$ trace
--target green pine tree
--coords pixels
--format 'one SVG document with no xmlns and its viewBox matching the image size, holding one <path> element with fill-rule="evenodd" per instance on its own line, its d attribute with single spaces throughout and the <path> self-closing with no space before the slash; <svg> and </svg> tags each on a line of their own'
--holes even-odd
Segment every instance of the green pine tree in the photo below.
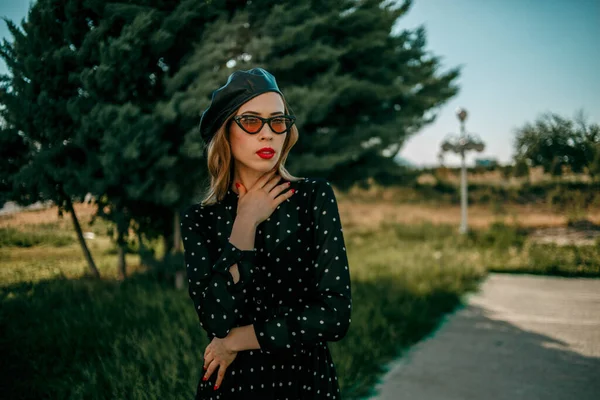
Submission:
<svg viewBox="0 0 600 400">
<path fill-rule="evenodd" d="M 459 75 L 457 68 L 444 73 L 440 72 L 440 60 L 426 49 L 424 28 L 392 34 L 392 28 L 409 9 L 411 2 L 406 1 L 399 5 L 387 1 L 367 0 L 328 1 L 322 2 L 304 0 L 277 4 L 267 1 L 253 1 L 248 8 L 250 13 L 256 12 L 251 28 L 256 30 L 260 36 L 270 38 L 271 50 L 260 62 L 274 73 L 298 117 L 300 140 L 292 152 L 290 168 L 300 175 L 322 175 L 340 184 L 349 184 L 372 177 L 380 178 L 396 172 L 398 167 L 393 160 L 406 140 L 435 118 L 435 111 L 458 91 L 454 81 Z M 267 16 L 262 12 L 265 8 L 272 10 Z"/>
<path fill-rule="evenodd" d="M 27 17 L 20 28 L 11 21 L 5 20 L 14 41 L 5 40 L 0 46 L 0 53 L 11 73 L 1 78 L 0 102 L 4 107 L 1 112 L 5 123 L 0 131 L 3 152 L 8 152 L 8 156 L 0 166 L 4 196 L 25 205 L 42 200 L 52 200 L 59 208 L 59 213 L 67 211 L 70 215 L 91 274 L 99 278 L 99 273 L 86 244 L 72 202 L 83 199 L 88 190 L 75 177 L 75 172 L 85 164 L 85 152 L 73 141 L 77 128 L 69 114 L 69 99 L 78 96 L 79 87 L 74 77 L 78 73 L 76 50 L 87 30 L 84 24 L 72 22 L 80 20 L 78 1 L 66 1 L 38 0 L 30 9 Z"/>
<path fill-rule="evenodd" d="M 276 2 L 269 0 L 255 0 L 238 6 L 232 17 L 228 15 L 207 29 L 194 53 L 168 84 L 173 91 L 168 111 L 183 103 L 180 125 L 186 133 L 186 147 L 194 148 L 200 141 L 196 130 L 200 112 L 209 104 L 211 91 L 223 84 L 233 70 L 261 66 L 273 73 L 297 117 L 300 137 L 289 159 L 290 170 L 300 176 L 318 175 L 327 177 L 341 186 L 374 177 L 383 182 L 403 173 L 394 160 L 406 139 L 435 118 L 435 110 L 458 92 L 454 82 L 458 75 L 458 70 L 440 73 L 440 60 L 426 50 L 425 31 L 420 29 L 392 34 L 392 27 L 410 8 L 409 0 L 397 7 L 382 1 L 318 1 Z"/>
<path fill-rule="evenodd" d="M 116 223 L 119 250 L 119 269 L 121 276 L 125 276 L 125 255 L 130 227 L 134 229 L 139 240 L 160 236 L 164 237 L 165 257 L 173 250 L 180 250 L 178 214 L 180 209 L 189 203 L 206 176 L 203 166 L 200 142 L 190 139 L 187 133 L 197 127 L 197 120 L 193 127 L 182 120 L 190 108 L 195 108 L 195 104 L 174 93 L 173 86 L 182 85 L 187 88 L 188 81 L 184 73 L 179 73 L 209 23 L 229 13 L 227 9 L 190 0 L 181 2 L 158 1 L 140 1 L 136 4 L 107 4 L 99 29 L 111 30 L 111 40 L 90 33 L 85 44 L 91 54 L 97 48 L 97 58 L 82 74 L 82 87 L 87 95 L 78 104 L 81 127 L 78 138 L 83 147 L 95 155 L 95 163 L 84 173 L 94 178 L 94 189 L 103 217 Z"/>
</svg>

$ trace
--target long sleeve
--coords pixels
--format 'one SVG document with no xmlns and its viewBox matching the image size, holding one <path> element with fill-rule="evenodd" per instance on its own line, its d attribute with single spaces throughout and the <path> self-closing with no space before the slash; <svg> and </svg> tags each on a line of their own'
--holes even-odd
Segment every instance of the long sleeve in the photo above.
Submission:
<svg viewBox="0 0 600 400">
<path fill-rule="evenodd" d="M 281 349 L 295 349 L 327 341 L 338 341 L 346 335 L 351 321 L 351 308 L 352 310 L 350 276 L 346 251 L 336 199 L 331 185 L 325 179 L 317 179 L 311 211 L 313 217 L 316 258 L 314 265 L 314 289 L 309 297 L 304 299 L 304 308 L 293 310 L 264 322 L 255 322 L 254 326 L 261 349 L 269 352 Z"/>
<path fill-rule="evenodd" d="M 251 281 L 255 269 L 256 257 L 256 250 L 241 250 L 228 241 L 223 248 L 216 248 L 220 245 L 215 241 L 211 241 L 203 231 L 210 223 L 209 218 L 204 217 L 202 212 L 205 207 L 194 205 L 185 210 L 181 216 L 181 230 L 185 252 L 184 256 L 189 287 L 188 292 L 194 304 L 201 325 L 211 337 L 224 338 L 235 325 L 238 312 L 243 306 L 247 284 Z M 240 280 L 235 284 L 228 268 L 237 263 L 240 274 Z"/>
</svg>

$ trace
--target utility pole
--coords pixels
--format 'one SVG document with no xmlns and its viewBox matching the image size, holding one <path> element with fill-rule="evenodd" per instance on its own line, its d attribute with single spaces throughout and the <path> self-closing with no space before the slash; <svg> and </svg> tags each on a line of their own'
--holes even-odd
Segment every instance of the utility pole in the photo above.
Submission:
<svg viewBox="0 0 600 400">
<path fill-rule="evenodd" d="M 458 108 L 456 114 L 461 124 L 459 135 L 449 134 L 447 138 L 442 142 L 439 158 L 443 162 L 443 153 L 451 151 L 461 156 L 461 186 L 460 190 L 461 196 L 461 221 L 459 229 L 460 234 L 464 234 L 468 232 L 467 212 L 467 197 L 468 199 L 467 187 L 466 152 L 473 150 L 480 152 L 484 151 L 485 145 L 481 139 L 476 134 L 467 134 L 465 127 L 465 121 L 468 114 L 465 108 Z"/>
</svg>

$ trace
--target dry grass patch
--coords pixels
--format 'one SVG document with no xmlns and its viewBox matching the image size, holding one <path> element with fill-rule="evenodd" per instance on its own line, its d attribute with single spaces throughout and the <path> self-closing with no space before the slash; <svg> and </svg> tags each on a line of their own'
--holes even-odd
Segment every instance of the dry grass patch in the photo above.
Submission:
<svg viewBox="0 0 600 400">
<path fill-rule="evenodd" d="M 0 228 L 9 227 L 21 228 L 27 225 L 51 224 L 55 224 L 62 229 L 73 229 L 72 221 L 70 215 L 64 214 L 62 218 L 58 214 L 58 207 L 53 206 L 48 208 L 39 210 L 22 211 L 17 213 L 0 216 Z M 97 206 L 85 203 L 74 203 L 75 211 L 79 220 L 82 225 L 92 217 L 96 212 Z"/>
<path fill-rule="evenodd" d="M 345 227 L 366 226 L 377 226 L 384 222 L 404 224 L 416 224 L 425 223 L 453 225 L 458 227 L 461 217 L 460 206 L 448 205 L 438 206 L 426 204 L 397 204 L 385 202 L 373 203 L 353 202 L 346 199 L 339 202 L 341 218 Z M 469 207 L 468 214 L 468 220 L 469 226 L 479 229 L 487 228 L 498 221 L 510 225 L 516 224 L 526 228 L 549 227 L 556 227 L 565 226 L 568 221 L 568 216 L 555 213 L 542 206 L 527 205 L 519 206 L 506 206 L 502 213 L 497 213 L 489 206 L 474 205 Z M 600 225 L 600 210 L 588 212 L 588 220 Z"/>
</svg>

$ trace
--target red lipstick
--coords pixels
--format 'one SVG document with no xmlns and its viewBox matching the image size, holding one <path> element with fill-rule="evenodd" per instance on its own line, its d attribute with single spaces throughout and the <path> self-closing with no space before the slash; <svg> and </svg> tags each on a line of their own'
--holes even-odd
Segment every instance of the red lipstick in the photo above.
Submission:
<svg viewBox="0 0 600 400">
<path fill-rule="evenodd" d="M 268 159 L 272 158 L 275 154 L 275 152 L 273 148 L 269 147 L 264 147 L 257 151 L 256 154 L 260 157 L 264 159 Z"/>
</svg>

